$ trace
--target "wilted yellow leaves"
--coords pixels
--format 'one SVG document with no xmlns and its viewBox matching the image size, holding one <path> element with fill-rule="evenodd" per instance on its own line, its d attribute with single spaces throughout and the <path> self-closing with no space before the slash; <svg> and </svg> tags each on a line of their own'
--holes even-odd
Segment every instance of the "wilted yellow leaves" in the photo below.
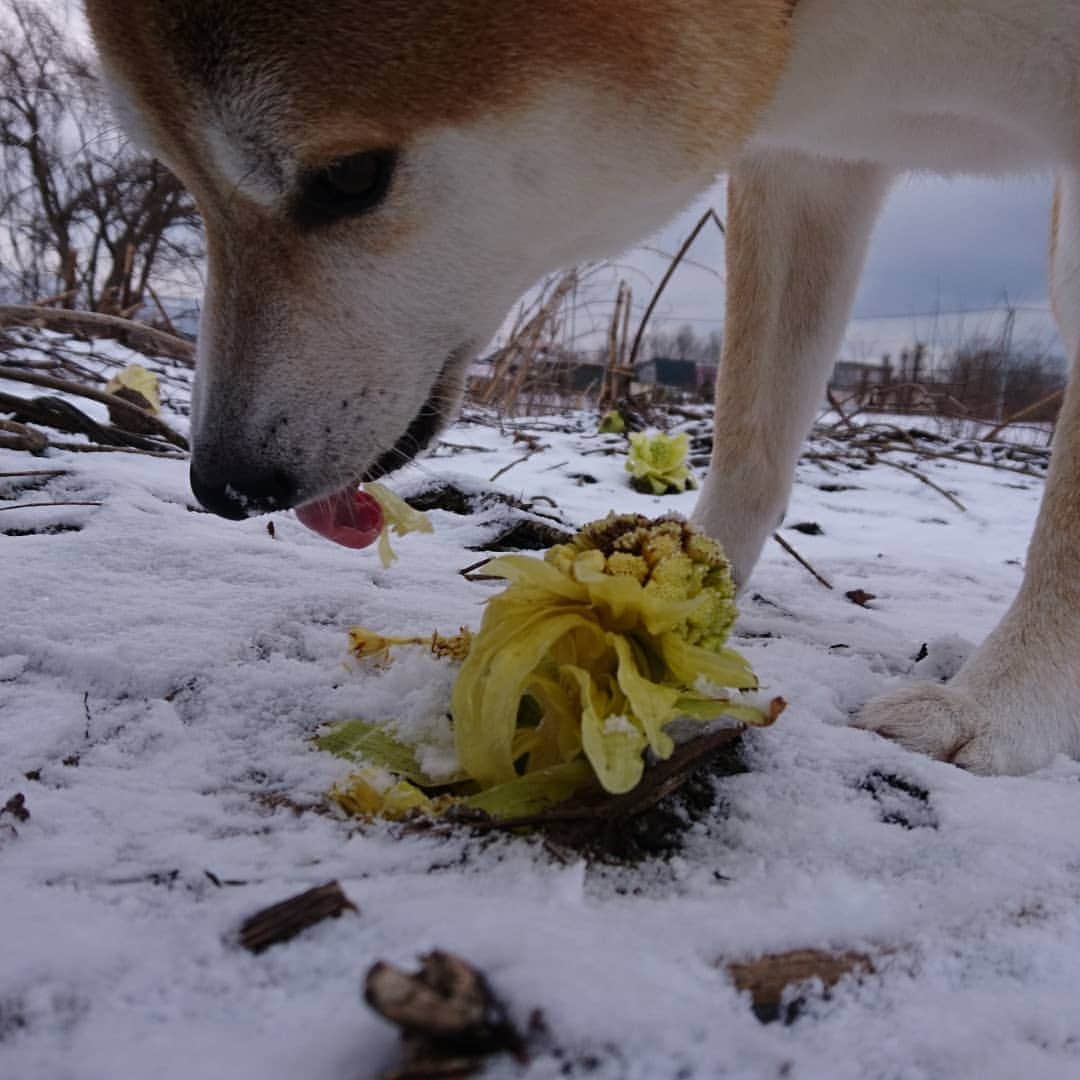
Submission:
<svg viewBox="0 0 1080 1080">
<path fill-rule="evenodd" d="M 751 724 L 771 724 L 779 710 L 761 711 L 730 693 L 757 689 L 757 679 L 745 660 L 725 644 L 736 614 L 730 569 L 719 547 L 680 519 L 612 515 L 581 530 L 572 542 L 550 549 L 543 560 L 520 556 L 501 557 L 485 566 L 485 574 L 506 579 L 508 587 L 488 601 L 479 631 L 471 638 L 388 638 L 357 627 L 350 636 L 355 655 L 374 656 L 397 644 L 425 644 L 463 662 L 451 698 L 453 735 L 462 776 L 450 792 L 462 803 L 501 816 L 557 801 L 594 781 L 612 795 L 632 790 L 644 774 L 646 750 L 663 760 L 675 747 L 667 728 L 679 716 L 708 721 L 726 715 Z M 350 796 L 355 806 L 380 804 L 384 816 L 405 805 L 430 812 L 412 793 L 389 785 L 378 790 L 362 775 L 363 787 Z M 426 799 L 425 779 L 394 765 L 385 745 L 360 756 L 404 777 Z"/>
</svg>

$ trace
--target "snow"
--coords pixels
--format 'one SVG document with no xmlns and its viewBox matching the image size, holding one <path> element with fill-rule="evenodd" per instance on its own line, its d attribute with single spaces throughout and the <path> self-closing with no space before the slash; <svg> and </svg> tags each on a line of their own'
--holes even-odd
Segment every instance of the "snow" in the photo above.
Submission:
<svg viewBox="0 0 1080 1080">
<path fill-rule="evenodd" d="M 948 460 L 919 464 L 969 508 L 966 514 L 901 470 L 802 464 L 787 523 L 817 522 L 823 535 L 784 534 L 837 588 L 828 593 L 776 545 L 770 545 L 744 600 L 735 643 L 789 708 L 775 727 L 746 736 L 748 773 L 719 781 L 716 811 L 692 828 L 679 855 L 630 867 L 564 863 L 530 839 L 401 834 L 389 825 L 362 828 L 324 810 L 323 794 L 348 768 L 310 745 L 322 723 L 356 717 L 431 731 L 435 756 L 453 674 L 419 649 L 386 666 L 345 662 L 348 626 L 419 635 L 477 625 L 493 583 L 470 582 L 456 572 L 480 559 L 498 510 L 469 517 L 432 511 L 435 533 L 400 539 L 396 567 L 383 571 L 374 552 L 332 547 L 285 514 L 234 524 L 196 511 L 183 462 L 124 454 L 54 453 L 42 461 L 0 451 L 0 473 L 36 468 L 68 470 L 33 490 L 0 478 L 0 497 L 29 502 L 99 502 L 101 506 L 2 510 L 0 538 L 0 802 L 22 791 L 30 820 L 0 816 L 0 1076 L 78 1080 L 203 1078 L 341 1080 L 375 1076 L 398 1060 L 397 1035 L 360 1002 L 361 977 L 376 959 L 411 966 L 417 954 L 438 946 L 481 966 L 522 1027 L 539 1008 L 551 1034 L 536 1041 L 531 1065 L 495 1061 L 490 1076 L 725 1077 L 849 1080 L 1080 1076 L 1080 764 L 1062 759 L 1031 778 L 979 779 L 844 726 L 865 699 L 911 678 L 947 678 L 1001 614 L 1016 589 L 1042 483 Z M 402 492 L 444 477 L 515 496 L 576 526 L 611 510 L 688 513 L 695 495 L 649 498 L 628 488 L 618 439 L 592 435 L 595 418 L 579 417 L 580 431 L 552 431 L 553 421 L 457 425 L 437 454 L 391 479 Z M 871 953 L 877 972 L 812 1001 L 793 1025 L 761 1025 L 724 970 L 727 963 L 798 947 Z M 256 909 L 336 877 L 359 909 L 253 958 L 235 944 L 237 925 Z M 530 450 L 512 437 L 520 427 L 545 447 L 489 481 Z M 877 597 L 864 609 L 843 596 L 857 587 Z"/>
</svg>

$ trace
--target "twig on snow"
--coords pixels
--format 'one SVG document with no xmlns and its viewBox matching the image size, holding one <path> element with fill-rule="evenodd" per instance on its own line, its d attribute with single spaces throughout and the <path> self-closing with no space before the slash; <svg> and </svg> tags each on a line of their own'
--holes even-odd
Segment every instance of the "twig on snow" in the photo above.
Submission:
<svg viewBox="0 0 1080 1080">
<path fill-rule="evenodd" d="M 802 566 L 821 584 L 830 591 L 834 589 L 833 584 L 815 569 L 779 532 L 773 534 L 773 539 L 792 557 Z"/>
<path fill-rule="evenodd" d="M 925 474 L 910 466 L 884 458 L 877 458 L 881 463 L 904 472 L 912 476 L 941 495 L 962 512 L 967 512 L 965 505 L 955 496 L 928 478 Z"/>
</svg>

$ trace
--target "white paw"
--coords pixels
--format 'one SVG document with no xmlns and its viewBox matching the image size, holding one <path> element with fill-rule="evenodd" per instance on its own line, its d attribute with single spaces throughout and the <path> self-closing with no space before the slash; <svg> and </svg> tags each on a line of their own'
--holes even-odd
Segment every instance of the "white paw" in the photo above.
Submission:
<svg viewBox="0 0 1080 1080">
<path fill-rule="evenodd" d="M 985 706 L 965 688 L 938 684 L 919 684 L 898 690 L 868 702 L 854 722 L 854 726 L 877 733 L 910 749 L 984 775 L 999 774 L 1019 775 L 1034 771 L 1048 764 L 1056 754 L 1068 749 L 1049 736 L 1056 725 L 1038 724 L 1038 717 L 1016 714 L 1001 700 L 994 706 Z"/>
</svg>

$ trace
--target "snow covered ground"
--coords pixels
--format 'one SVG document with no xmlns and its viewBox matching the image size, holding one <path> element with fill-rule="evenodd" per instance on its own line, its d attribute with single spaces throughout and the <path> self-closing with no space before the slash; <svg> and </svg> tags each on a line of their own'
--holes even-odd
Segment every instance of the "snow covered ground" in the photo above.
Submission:
<svg viewBox="0 0 1080 1080">
<path fill-rule="evenodd" d="M 531 839 L 401 835 L 390 826 L 360 828 L 321 810 L 323 793 L 347 768 L 311 748 L 310 737 L 327 720 L 414 718 L 445 710 L 453 673 L 419 650 L 377 673 L 345 664 L 346 628 L 355 623 L 402 634 L 476 623 L 490 588 L 460 577 L 499 521 L 433 511 L 434 534 L 398 541 L 399 564 L 383 571 L 374 552 L 333 548 L 284 514 L 234 525 L 195 510 L 183 462 L 130 455 L 57 453 L 44 460 L 3 451 L 0 472 L 65 469 L 60 477 L 0 478 L 0 802 L 21 791 L 30 819 L 0 816 L 0 1076 L 33 1080 L 363 1080 L 399 1060 L 398 1036 L 360 1002 L 361 976 L 379 958 L 405 965 L 431 947 L 453 950 L 483 969 L 522 1026 L 540 1009 L 549 1029 L 526 1066 L 494 1061 L 490 1076 L 707 1077 L 890 1080 L 1080 1076 L 1080 764 L 1064 760 L 1028 779 L 978 779 L 844 726 L 864 700 L 907 679 L 946 678 L 1004 610 L 1018 583 L 1041 482 L 947 461 L 921 466 L 969 507 L 966 514 L 901 470 L 802 465 L 787 523 L 818 522 L 822 536 L 784 533 L 838 587 L 829 593 L 771 544 L 744 599 L 736 644 L 790 708 L 774 728 L 746 736 L 748 773 L 719 781 L 716 810 L 692 827 L 680 854 L 629 868 L 560 861 Z M 635 494 L 585 417 L 578 432 L 546 430 L 550 424 L 456 425 L 437 454 L 393 478 L 401 491 L 447 476 L 483 482 L 577 525 L 612 510 L 690 511 L 694 495 L 660 499 Z M 799 948 L 871 953 L 876 972 L 813 999 L 794 1024 L 761 1024 L 731 982 L 726 963 Z M 259 908 L 336 877 L 359 909 L 255 958 L 236 945 L 237 924 Z M 517 425 L 545 446 L 489 484 L 490 476 L 528 454 Z M 31 502 L 92 502 L 99 506 L 10 509 Z M 877 596 L 866 609 L 844 598 L 854 588 Z"/>
</svg>

